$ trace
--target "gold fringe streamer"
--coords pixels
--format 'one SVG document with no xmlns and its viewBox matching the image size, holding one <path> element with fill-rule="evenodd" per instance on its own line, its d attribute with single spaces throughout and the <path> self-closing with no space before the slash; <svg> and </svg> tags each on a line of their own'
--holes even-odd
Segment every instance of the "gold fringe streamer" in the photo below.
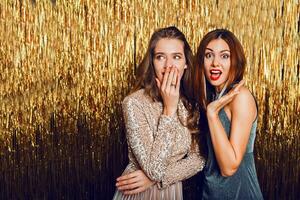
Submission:
<svg viewBox="0 0 300 200">
<path fill-rule="evenodd" d="M 2 178 L 13 184 L 6 172 L 13 166 L 22 173 L 27 170 L 21 167 L 31 165 L 33 155 L 35 164 L 46 163 L 54 157 L 49 157 L 51 145 L 55 143 L 48 138 L 60 137 L 70 139 L 57 144 L 57 156 L 64 156 L 72 160 L 71 152 L 63 154 L 68 145 L 73 145 L 75 135 L 81 131 L 91 133 L 90 137 L 98 141 L 85 142 L 89 147 L 89 155 L 93 155 L 89 161 L 95 162 L 93 166 L 101 165 L 103 170 L 109 168 L 103 158 L 111 152 L 118 152 L 123 155 L 115 155 L 114 159 L 122 156 L 123 168 L 126 155 L 122 153 L 124 138 L 118 135 L 123 131 L 121 116 L 120 103 L 131 87 L 134 79 L 134 71 L 146 50 L 147 43 L 152 32 L 157 28 L 171 25 L 175 25 L 185 33 L 194 51 L 204 34 L 215 28 L 227 28 L 236 34 L 244 46 L 248 62 L 246 76 L 247 84 L 251 89 L 259 102 L 259 124 L 256 145 L 256 151 L 258 174 L 262 190 L 266 199 L 294 199 L 299 188 L 300 158 L 299 117 L 300 110 L 299 55 L 299 4 L 297 0 L 280 1 L 276 0 L 264 1 L 244 0 L 222 1 L 215 0 L 193 1 L 183 1 L 135 0 L 131 1 L 111 0 L 100 1 L 94 0 L 20 0 L 16 1 L 2 0 L 0 4 L 0 122 L 0 157 Z M 109 136 L 113 136 L 116 145 L 121 142 L 122 148 L 107 144 Z M 28 152 L 40 151 L 42 142 L 44 146 L 43 154 L 28 155 Z M 22 193 L 21 185 L 18 190 Z"/>
</svg>

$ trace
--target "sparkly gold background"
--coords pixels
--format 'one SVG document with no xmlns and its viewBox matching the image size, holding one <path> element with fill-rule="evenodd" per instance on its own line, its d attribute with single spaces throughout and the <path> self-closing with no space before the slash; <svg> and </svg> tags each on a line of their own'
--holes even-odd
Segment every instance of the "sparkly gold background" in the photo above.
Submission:
<svg viewBox="0 0 300 200">
<path fill-rule="evenodd" d="M 159 27 L 175 25 L 185 33 L 194 51 L 205 33 L 214 28 L 227 28 L 236 34 L 244 46 L 248 62 L 246 74 L 247 85 L 257 97 L 259 105 L 259 124 L 256 145 L 256 165 L 263 194 L 266 199 L 295 199 L 299 195 L 300 157 L 299 115 L 300 111 L 299 52 L 299 4 L 297 0 L 282 1 L 276 0 L 265 1 L 245 0 L 222 1 L 214 0 L 193 1 L 127 0 L 72 0 L 1 0 L 0 5 L 0 168 L 0 199 L 63 199 L 83 199 L 110 198 L 114 191 L 114 179 L 125 168 L 127 156 L 120 102 L 128 92 L 134 80 L 134 71 L 146 50 L 147 43 L 152 32 Z M 199 180 L 195 180 L 185 186 L 185 198 L 192 199 L 199 195 L 199 187 L 192 189 Z"/>
</svg>

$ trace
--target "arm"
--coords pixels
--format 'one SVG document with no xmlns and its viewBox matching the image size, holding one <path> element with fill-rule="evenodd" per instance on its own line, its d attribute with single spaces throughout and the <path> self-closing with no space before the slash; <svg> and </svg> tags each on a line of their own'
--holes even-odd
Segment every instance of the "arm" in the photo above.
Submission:
<svg viewBox="0 0 300 200">
<path fill-rule="evenodd" d="M 158 184 L 158 188 L 164 188 L 176 182 L 181 181 L 190 177 L 194 175 L 199 171 L 203 169 L 205 162 L 204 158 L 200 156 L 200 153 L 198 144 L 195 140 L 193 147 L 191 146 L 185 158 L 181 159 L 174 163 L 170 164 L 166 167 L 165 174 L 163 178 Z M 122 176 L 117 179 L 118 183 L 117 182 L 118 189 L 127 191 L 125 190 L 135 189 L 138 185 L 141 187 L 146 188 L 148 184 L 149 178 L 141 171 L 139 174 L 138 171 Z M 183 104 L 179 102 L 178 108 L 180 113 L 184 115 L 187 115 Z M 185 131 L 185 135 L 191 134 L 187 128 L 185 127 L 183 131 Z M 128 195 L 129 194 L 134 194 L 134 192 L 129 191 Z M 119 181 L 123 179 L 125 181 Z"/>
<path fill-rule="evenodd" d="M 207 112 L 208 123 L 213 146 L 218 164 L 219 165 L 222 176 L 230 176 L 234 174 L 238 168 L 242 160 L 245 153 L 250 134 L 251 127 L 254 120 L 256 116 L 256 106 L 253 97 L 249 91 L 245 88 L 241 88 L 239 94 L 231 93 L 212 103 L 208 105 Z M 231 128 L 230 137 L 229 140 L 219 118 L 218 113 L 220 109 L 229 103 L 230 102 L 229 106 L 231 113 Z"/>
<path fill-rule="evenodd" d="M 127 98 L 123 103 L 123 108 L 127 133 L 127 138 L 128 144 L 142 169 L 149 178 L 154 181 L 160 181 L 164 175 L 165 169 L 167 164 L 166 161 L 172 151 L 174 138 L 177 132 L 184 131 L 184 128 L 179 121 L 176 114 L 179 99 L 180 79 L 178 69 L 175 67 L 168 67 L 163 77 L 162 84 L 156 77 L 157 87 L 159 88 L 163 101 L 163 113 L 160 117 L 158 123 L 157 132 L 154 134 L 145 116 L 143 103 L 133 98 Z"/>
<path fill-rule="evenodd" d="M 193 137 L 198 137 L 198 135 L 192 134 L 188 128 L 184 126 L 184 130 L 186 137 L 184 140 L 189 140 L 189 136 L 191 139 L 191 143 L 185 157 L 181 159 L 176 162 L 170 162 L 166 168 L 165 175 L 162 180 L 158 183 L 158 187 L 160 188 L 164 188 L 176 182 L 184 180 L 194 175 L 198 172 L 202 170 L 205 164 L 205 160 L 201 155 L 200 157 L 199 141 L 193 140 Z M 178 114 L 180 119 L 188 120 L 188 115 L 189 114 L 184 105 L 182 102 L 179 102 L 178 107 Z M 178 132 L 180 131 L 179 129 Z"/>
<path fill-rule="evenodd" d="M 199 153 L 199 149 L 198 145 L 195 145 L 195 150 L 190 150 L 186 158 L 180 160 L 167 166 L 165 175 L 162 180 L 158 185 L 159 188 L 164 188 L 176 182 L 184 180 L 194 175 L 198 172 L 202 170 L 205 164 L 205 160 Z M 123 190 L 125 194 L 135 194 L 139 192 L 145 191 L 149 187 L 156 183 L 150 180 L 144 173 L 142 170 L 138 170 L 129 174 L 122 176 L 117 179 L 117 186 L 119 190 Z"/>
<path fill-rule="evenodd" d="M 156 181 L 160 181 L 164 175 L 166 167 L 166 160 L 170 154 L 172 150 L 174 138 L 177 130 L 184 129 L 177 126 L 182 126 L 178 120 L 176 116 L 170 117 L 165 115 L 161 115 L 158 126 L 157 132 L 153 135 L 153 131 L 150 126 L 144 113 L 144 109 L 142 103 L 136 99 L 128 97 L 124 100 L 123 104 L 123 108 L 127 133 L 127 138 L 128 144 L 136 158 L 141 168 L 150 179 Z"/>
<path fill-rule="evenodd" d="M 117 182 L 116 185 L 118 188 L 118 190 L 122 190 L 125 195 L 130 195 L 145 191 L 147 189 L 151 186 L 155 184 L 156 182 L 150 180 L 145 174 L 142 170 L 137 170 L 135 171 L 130 173 L 126 175 L 120 176 L 122 177 L 117 178 Z"/>
<path fill-rule="evenodd" d="M 194 146 L 195 150 L 190 150 L 186 158 L 182 159 L 175 163 L 173 163 L 167 166 L 165 175 L 162 180 L 159 186 L 162 188 L 164 188 L 176 182 L 184 180 L 189 178 L 197 173 L 202 170 L 205 164 L 205 160 L 204 157 L 200 156 L 199 148 L 198 144 Z"/>
<path fill-rule="evenodd" d="M 157 133 L 153 135 L 146 118 L 144 114 L 143 106 L 137 102 L 131 104 L 131 105 L 135 105 L 137 113 L 134 108 L 130 109 L 130 104 L 127 105 L 124 101 L 123 107 L 127 129 L 128 143 L 143 171 L 138 170 L 138 171 L 119 177 L 116 184 L 120 190 L 125 190 L 125 194 L 134 194 L 143 191 L 155 183 L 155 180 L 159 180 L 163 177 L 166 166 L 166 158 L 168 158 L 173 146 L 172 142 L 177 132 L 184 131 L 184 127 L 179 122 L 177 118 L 178 117 L 173 115 L 176 113 L 179 97 L 180 79 L 178 71 L 175 67 L 171 68 L 168 67 L 165 72 L 162 83 L 156 78 L 157 85 L 162 96 L 164 106 L 163 111 L 163 115 L 161 115 L 158 125 L 158 129 Z M 139 131 L 140 127 L 142 131 L 141 134 L 148 131 L 145 135 L 148 140 L 140 136 Z M 135 140 L 137 140 L 137 148 L 134 147 Z M 130 110 L 133 114 L 128 114 Z"/>
</svg>

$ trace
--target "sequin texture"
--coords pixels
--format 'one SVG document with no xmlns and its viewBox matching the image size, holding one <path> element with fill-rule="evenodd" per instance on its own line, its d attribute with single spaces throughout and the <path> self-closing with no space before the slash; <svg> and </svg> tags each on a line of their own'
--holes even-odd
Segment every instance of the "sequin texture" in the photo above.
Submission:
<svg viewBox="0 0 300 200">
<path fill-rule="evenodd" d="M 143 89 L 133 93 L 125 98 L 122 105 L 126 125 L 128 146 L 129 150 L 129 163 L 123 174 L 126 174 L 141 168 L 150 179 L 158 182 L 158 187 L 163 188 L 174 183 L 188 178 L 194 175 L 202 169 L 205 163 L 204 157 L 200 156 L 198 149 L 191 152 L 191 135 L 188 129 L 181 123 L 186 121 L 188 113 L 183 104 L 182 101 L 179 101 L 178 108 L 178 114 L 171 117 L 162 114 L 163 106 L 161 102 L 154 102 L 149 96 L 145 94 Z"/>
</svg>

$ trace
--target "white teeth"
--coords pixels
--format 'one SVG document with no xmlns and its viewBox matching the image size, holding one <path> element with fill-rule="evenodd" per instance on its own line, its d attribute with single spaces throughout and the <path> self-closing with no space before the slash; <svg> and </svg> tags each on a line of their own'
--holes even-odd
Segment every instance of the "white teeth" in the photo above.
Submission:
<svg viewBox="0 0 300 200">
<path fill-rule="evenodd" d="M 211 70 L 211 72 L 210 70 L 211 74 L 221 74 L 222 72 L 218 70 Z"/>
</svg>

